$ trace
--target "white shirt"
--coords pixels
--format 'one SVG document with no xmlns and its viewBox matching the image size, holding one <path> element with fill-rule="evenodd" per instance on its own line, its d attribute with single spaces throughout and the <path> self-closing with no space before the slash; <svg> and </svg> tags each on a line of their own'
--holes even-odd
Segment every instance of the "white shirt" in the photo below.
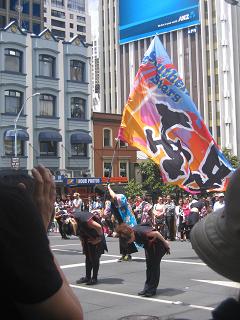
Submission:
<svg viewBox="0 0 240 320">
<path fill-rule="evenodd" d="M 73 200 L 73 211 L 74 213 L 79 212 L 81 212 L 82 200 L 83 199 L 79 198 L 77 200 L 77 198 Z"/>
<path fill-rule="evenodd" d="M 213 210 L 214 211 L 215 211 L 224 207 L 225 206 L 225 202 L 224 201 L 222 202 L 217 201 L 214 203 Z"/>
</svg>

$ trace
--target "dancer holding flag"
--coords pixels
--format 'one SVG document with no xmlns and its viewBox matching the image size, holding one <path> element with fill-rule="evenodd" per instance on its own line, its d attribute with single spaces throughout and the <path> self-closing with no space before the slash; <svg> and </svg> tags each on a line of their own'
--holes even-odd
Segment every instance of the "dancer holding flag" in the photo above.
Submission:
<svg viewBox="0 0 240 320">
<path fill-rule="evenodd" d="M 225 191 L 228 181 L 233 169 L 221 151 L 208 130 L 203 121 L 183 82 L 174 66 L 171 62 L 165 50 L 158 37 L 154 37 L 146 53 L 136 76 L 133 89 L 129 97 L 123 113 L 121 125 L 119 132 L 119 139 L 126 142 L 142 151 L 150 158 L 159 165 L 164 182 L 176 185 L 190 192 L 198 192 L 215 189 L 219 191 Z"/>
</svg>

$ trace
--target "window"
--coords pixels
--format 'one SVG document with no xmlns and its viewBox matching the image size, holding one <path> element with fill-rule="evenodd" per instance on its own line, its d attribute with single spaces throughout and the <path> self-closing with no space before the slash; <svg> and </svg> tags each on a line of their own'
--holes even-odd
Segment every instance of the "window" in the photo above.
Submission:
<svg viewBox="0 0 240 320">
<path fill-rule="evenodd" d="M 6 17 L 1 15 L 0 18 L 0 28 L 4 28 L 6 25 Z"/>
<path fill-rule="evenodd" d="M 33 25 L 32 29 L 34 34 L 38 35 L 40 33 L 41 29 L 40 24 L 38 23 L 33 23 Z"/>
<path fill-rule="evenodd" d="M 16 7 L 18 4 L 18 0 L 10 0 L 10 10 L 15 11 L 16 11 Z"/>
<path fill-rule="evenodd" d="M 77 21 L 80 22 L 85 23 L 86 22 L 86 18 L 82 16 L 77 16 Z"/>
<path fill-rule="evenodd" d="M 111 129 L 104 129 L 104 135 L 103 133 L 104 139 L 104 147 L 111 147 L 112 145 L 112 133 Z"/>
<path fill-rule="evenodd" d="M 82 32 L 86 33 L 84 32 L 86 32 L 86 27 L 85 26 L 77 25 L 77 31 Z"/>
<path fill-rule="evenodd" d="M 40 55 L 39 58 L 39 72 L 40 76 L 44 76 L 54 78 L 55 76 L 55 58 L 51 56 L 45 55 Z"/>
<path fill-rule="evenodd" d="M 0 8 L 1 8 L 5 9 L 6 7 L 6 0 L 0 0 Z"/>
<path fill-rule="evenodd" d="M 70 23 L 69 26 L 71 28 L 75 27 L 74 26 L 73 23 Z"/>
<path fill-rule="evenodd" d="M 5 69 L 6 71 L 22 73 L 22 52 L 14 49 L 5 49 Z"/>
<path fill-rule="evenodd" d="M 83 99 L 78 97 L 75 97 L 71 98 L 71 118 L 76 118 L 81 120 L 85 120 L 85 109 L 86 101 Z"/>
<path fill-rule="evenodd" d="M 22 28 L 26 30 L 29 30 L 29 21 L 27 20 L 23 20 L 22 23 Z"/>
<path fill-rule="evenodd" d="M 7 156 L 13 156 L 15 153 L 15 141 L 13 140 L 4 140 L 4 144 L 5 154 Z M 17 155 L 22 156 L 24 156 L 24 141 L 17 139 Z"/>
<path fill-rule="evenodd" d="M 51 117 L 55 116 L 55 100 L 56 102 L 55 96 L 51 95 L 41 94 L 40 97 L 40 111 L 39 115 L 42 116 Z"/>
<path fill-rule="evenodd" d="M 109 177 L 111 172 L 111 162 L 104 162 L 103 167 L 103 176 L 105 177 Z M 110 175 L 113 175 L 113 171 L 112 174 Z"/>
<path fill-rule="evenodd" d="M 52 9 L 51 11 L 51 15 L 57 17 L 64 19 L 65 19 L 65 12 L 57 11 L 59 10 L 54 10 Z"/>
<path fill-rule="evenodd" d="M 74 33 L 70 32 L 70 38 L 73 38 L 74 37 Z"/>
<path fill-rule="evenodd" d="M 62 28 L 65 28 L 65 22 L 53 19 L 51 19 L 51 25 L 54 26 Z"/>
<path fill-rule="evenodd" d="M 57 142 L 55 141 L 41 141 L 40 144 L 40 156 L 57 156 Z"/>
<path fill-rule="evenodd" d="M 58 30 L 56 29 L 52 29 L 51 31 L 54 36 L 64 39 L 65 37 L 65 31 Z"/>
<path fill-rule="evenodd" d="M 120 148 L 126 147 L 129 145 L 125 142 L 120 140 L 119 144 Z"/>
<path fill-rule="evenodd" d="M 22 13 L 27 14 L 29 14 L 29 0 L 24 0 L 21 2 L 22 8 Z"/>
<path fill-rule="evenodd" d="M 33 16 L 41 17 L 40 16 L 41 12 L 40 8 L 41 10 L 41 4 L 40 6 L 41 0 L 33 0 L 32 9 Z"/>
<path fill-rule="evenodd" d="M 70 80 L 77 81 L 84 81 L 85 67 L 85 63 L 82 62 L 78 60 L 71 60 L 70 63 Z"/>
<path fill-rule="evenodd" d="M 18 114 L 19 110 L 20 111 L 22 104 L 22 93 L 18 91 L 10 90 L 6 90 L 5 93 L 5 112 L 7 113 Z"/>
<path fill-rule="evenodd" d="M 128 162 L 120 162 L 119 165 L 119 173 L 121 177 L 127 177 L 128 175 Z"/>
<path fill-rule="evenodd" d="M 79 143 L 75 143 L 77 144 L 72 144 L 71 146 L 72 156 L 79 156 L 86 157 L 87 155 L 87 144 Z"/>
<path fill-rule="evenodd" d="M 70 19 L 73 19 L 75 17 L 73 16 L 75 15 L 71 14 L 69 15 Z"/>
</svg>

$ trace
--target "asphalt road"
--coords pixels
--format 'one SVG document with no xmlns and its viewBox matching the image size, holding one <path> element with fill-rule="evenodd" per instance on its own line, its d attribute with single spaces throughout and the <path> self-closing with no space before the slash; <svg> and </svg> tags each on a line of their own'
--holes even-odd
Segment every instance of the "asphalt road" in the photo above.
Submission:
<svg viewBox="0 0 240 320">
<path fill-rule="evenodd" d="M 121 318 L 130 320 L 171 319 L 181 319 L 202 320 L 211 319 L 211 312 L 221 301 L 230 296 L 237 296 L 239 285 L 226 279 L 209 269 L 196 255 L 189 242 L 171 242 L 171 255 L 163 257 L 161 265 L 161 275 L 157 295 L 151 298 L 141 297 L 136 294 L 143 289 L 145 278 L 145 267 L 144 250 L 140 248 L 139 252 L 134 254 L 132 262 L 117 262 L 119 255 L 118 239 L 114 238 L 107 238 L 108 252 L 107 254 L 102 255 L 99 273 L 99 282 L 96 286 L 76 285 L 76 280 L 85 275 L 85 257 L 82 253 L 82 247 L 77 237 L 73 237 L 69 240 L 62 240 L 57 232 L 49 235 L 51 247 L 60 265 L 75 293 L 81 302 L 86 320 L 116 320 Z"/>
</svg>

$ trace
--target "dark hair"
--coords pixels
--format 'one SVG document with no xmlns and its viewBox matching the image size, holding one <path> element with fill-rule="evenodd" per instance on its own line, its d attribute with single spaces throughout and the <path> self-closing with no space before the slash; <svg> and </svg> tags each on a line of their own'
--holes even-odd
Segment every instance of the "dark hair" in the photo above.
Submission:
<svg viewBox="0 0 240 320">
<path fill-rule="evenodd" d="M 121 241 L 121 244 L 123 247 L 127 247 L 128 245 L 128 243 L 131 238 L 132 232 L 132 228 L 125 223 L 121 223 L 121 224 L 117 226 L 116 231 Z"/>
<path fill-rule="evenodd" d="M 31 194 L 33 193 L 34 187 L 34 180 L 26 171 L 26 170 L 19 169 L 21 170 L 7 169 L 5 170 L 0 170 L 0 187 L 13 187 L 17 188 L 19 183 L 23 183 L 26 187 L 27 191 Z"/>
</svg>

